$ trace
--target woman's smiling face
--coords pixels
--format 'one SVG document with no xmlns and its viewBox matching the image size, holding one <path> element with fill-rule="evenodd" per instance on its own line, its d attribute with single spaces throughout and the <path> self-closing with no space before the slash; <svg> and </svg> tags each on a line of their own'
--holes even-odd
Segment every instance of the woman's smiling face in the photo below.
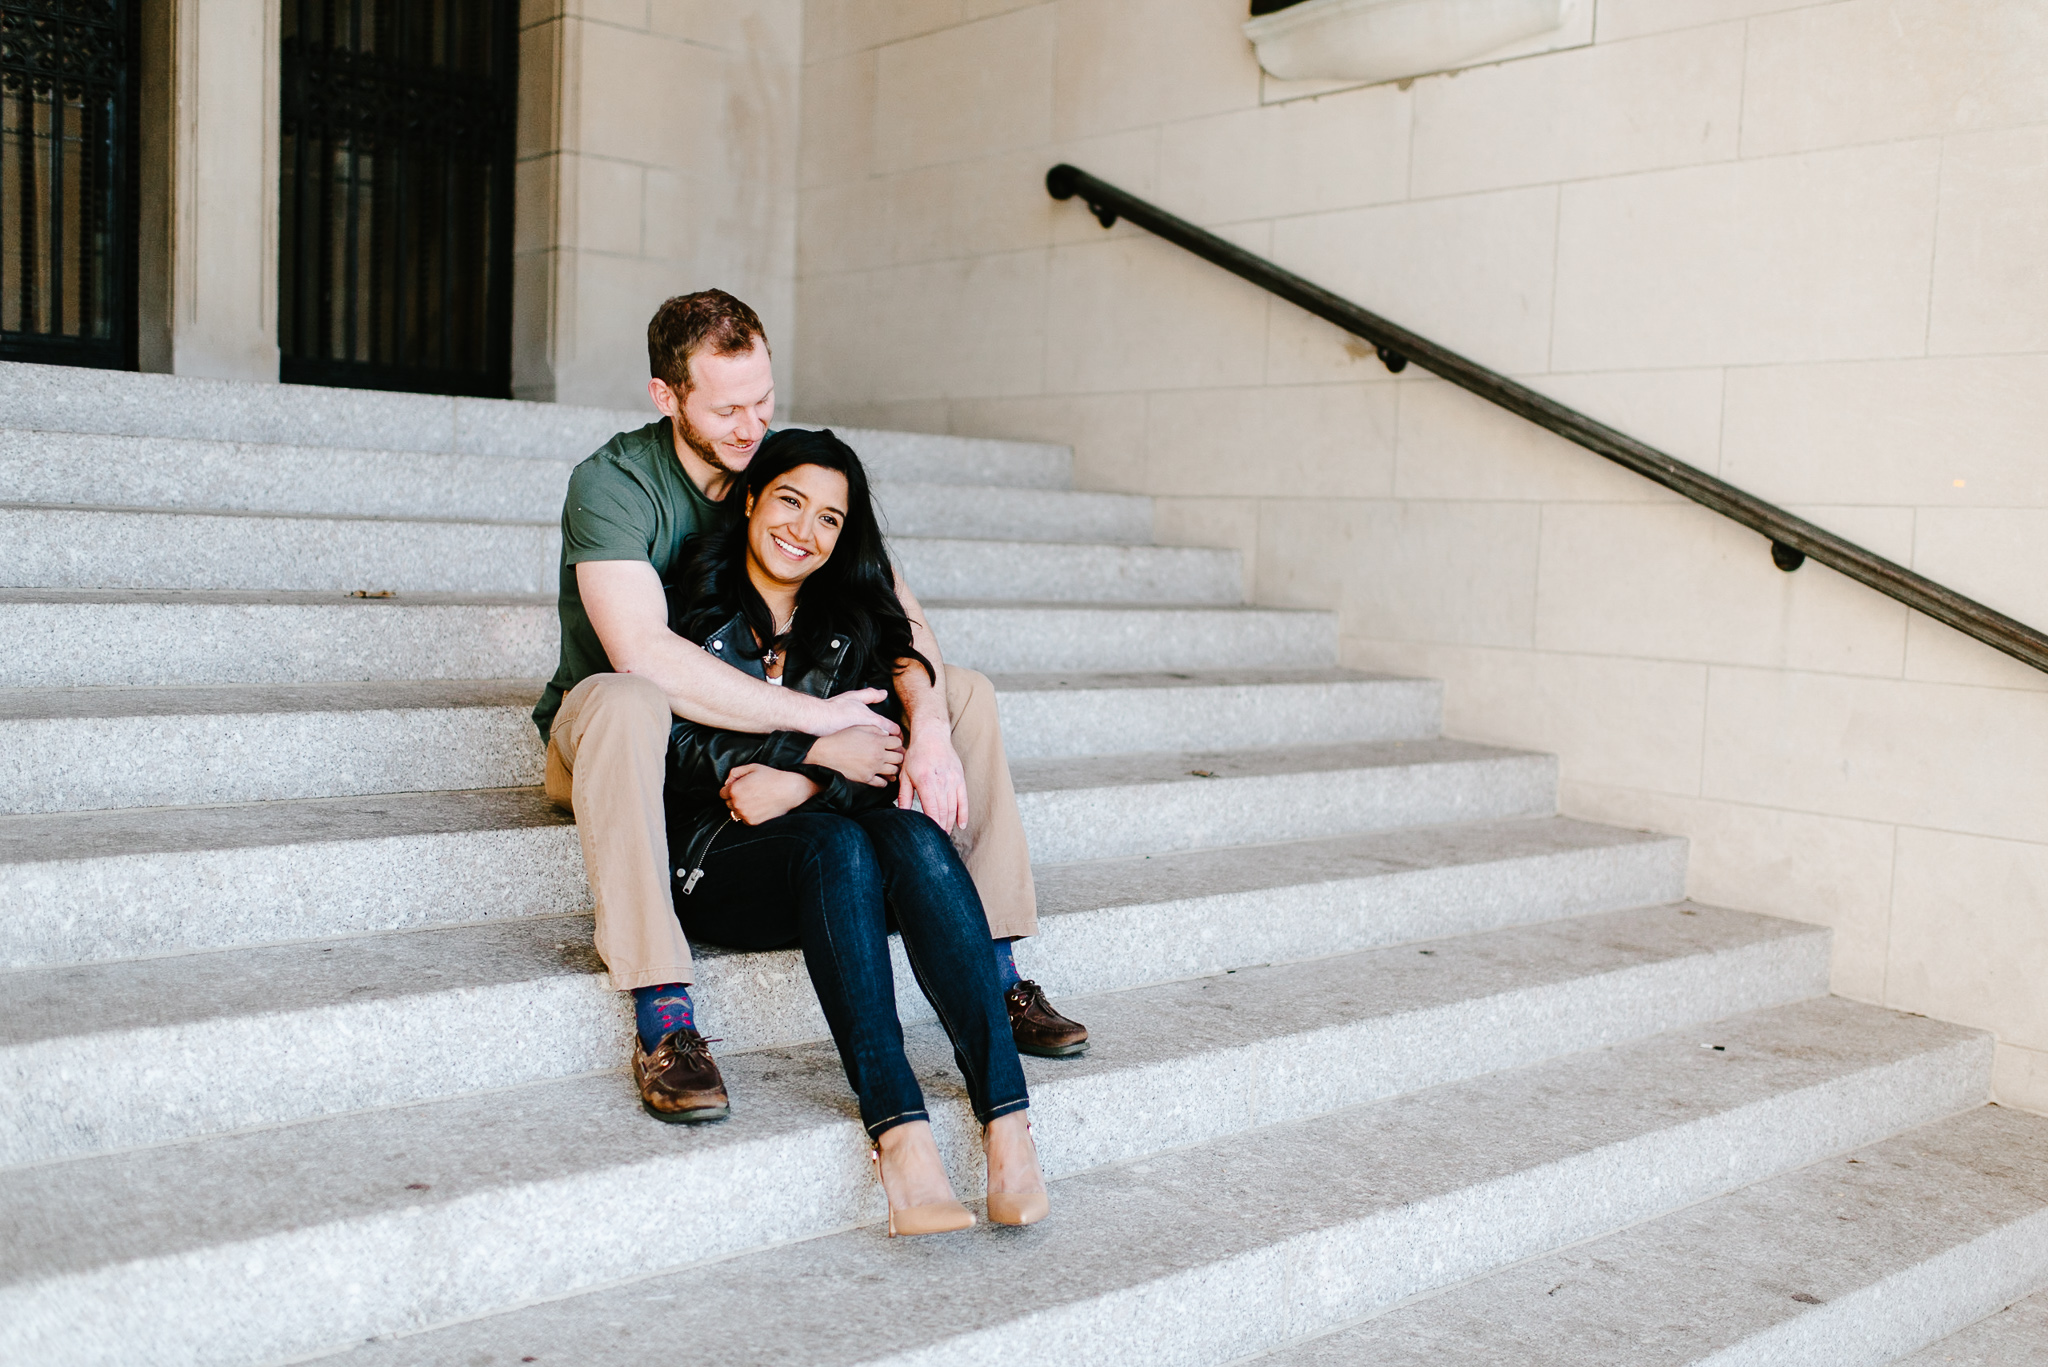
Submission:
<svg viewBox="0 0 2048 1367">
<path fill-rule="evenodd" d="M 815 465 L 799 465 L 776 477 L 748 506 L 748 542 L 750 570 L 777 586 L 792 591 L 830 557 L 846 518 L 848 482 L 844 473 Z"/>
</svg>

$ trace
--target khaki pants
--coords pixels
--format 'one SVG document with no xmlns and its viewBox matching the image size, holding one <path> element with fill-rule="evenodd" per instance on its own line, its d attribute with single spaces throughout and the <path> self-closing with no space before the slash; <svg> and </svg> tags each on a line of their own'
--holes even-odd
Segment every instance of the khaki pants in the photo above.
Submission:
<svg viewBox="0 0 2048 1367">
<path fill-rule="evenodd" d="M 691 953 L 674 913 L 662 794 L 671 717 L 666 694 L 643 676 L 599 673 L 582 681 L 564 697 L 551 729 L 545 781 L 548 798 L 574 812 L 595 908 L 595 947 L 607 966 L 611 985 L 618 990 L 694 980 Z M 944 669 L 953 740 L 964 770 L 971 824 L 954 838 L 984 903 L 993 937 L 1031 936 L 1036 930 L 1035 894 L 1024 833 L 1002 744 L 992 685 L 978 672 L 949 665 Z"/>
</svg>

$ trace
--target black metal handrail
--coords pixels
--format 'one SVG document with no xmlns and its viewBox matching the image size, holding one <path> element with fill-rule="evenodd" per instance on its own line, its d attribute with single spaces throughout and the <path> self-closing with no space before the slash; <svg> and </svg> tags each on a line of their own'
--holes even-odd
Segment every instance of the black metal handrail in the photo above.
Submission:
<svg viewBox="0 0 2048 1367">
<path fill-rule="evenodd" d="M 1769 540 L 1774 563 L 1784 571 L 1796 570 L 1808 557 L 2037 669 L 2048 672 L 2048 635 L 1850 542 L 1416 334 L 1071 165 L 1059 164 L 1047 171 L 1046 188 L 1056 200 L 1080 196 L 1106 229 L 1121 217 L 1371 343 L 1391 372 L 1411 363 L 1755 531 Z"/>
</svg>

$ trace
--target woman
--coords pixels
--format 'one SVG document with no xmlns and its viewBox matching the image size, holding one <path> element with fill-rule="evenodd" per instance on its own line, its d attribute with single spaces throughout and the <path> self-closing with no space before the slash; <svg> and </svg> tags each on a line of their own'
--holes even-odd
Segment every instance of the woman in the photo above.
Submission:
<svg viewBox="0 0 2048 1367">
<path fill-rule="evenodd" d="M 1027 1119 L 1028 1096 L 989 947 L 989 931 L 980 899 L 948 836 L 932 820 L 893 802 L 901 747 L 862 727 L 821 739 L 792 733 L 751 735 L 678 722 L 671 745 L 667 789 L 679 919 L 690 938 L 747 950 L 799 944 L 867 1130 L 889 1206 L 891 1237 L 966 1228 L 975 1218 L 954 1196 L 933 1140 L 921 1092 L 904 1054 L 887 941 L 893 920 L 917 980 L 949 1035 L 985 1138 L 990 1221 L 1029 1225 L 1049 1210 Z M 791 429 L 766 439 L 743 476 L 745 520 L 702 547 L 671 610 L 677 632 L 755 677 L 824 697 L 864 686 L 891 689 L 883 714 L 900 724 L 903 713 L 892 686 L 898 670 L 921 669 L 937 683 L 930 663 L 914 649 L 859 459 L 831 433 Z"/>
</svg>

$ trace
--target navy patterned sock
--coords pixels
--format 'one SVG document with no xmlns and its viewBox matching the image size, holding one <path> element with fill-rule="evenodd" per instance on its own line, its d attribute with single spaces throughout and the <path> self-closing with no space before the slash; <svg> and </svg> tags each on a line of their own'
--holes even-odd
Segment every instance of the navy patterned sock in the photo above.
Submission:
<svg viewBox="0 0 2048 1367">
<path fill-rule="evenodd" d="M 1021 976 L 1015 964 L 1011 941 L 997 939 L 992 942 L 999 978 L 999 989 L 1005 991 L 1021 980 Z"/>
<path fill-rule="evenodd" d="M 686 986 L 682 984 L 662 984 L 633 989 L 638 1033 L 643 1050 L 652 1052 L 665 1037 L 679 1029 L 694 1028 L 693 1008 Z"/>
</svg>

